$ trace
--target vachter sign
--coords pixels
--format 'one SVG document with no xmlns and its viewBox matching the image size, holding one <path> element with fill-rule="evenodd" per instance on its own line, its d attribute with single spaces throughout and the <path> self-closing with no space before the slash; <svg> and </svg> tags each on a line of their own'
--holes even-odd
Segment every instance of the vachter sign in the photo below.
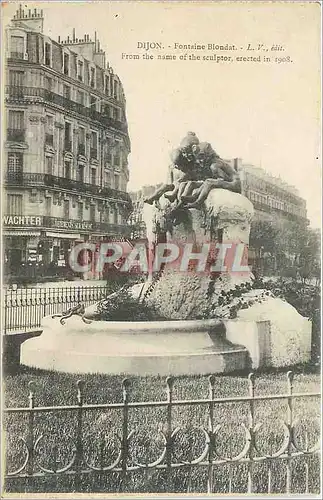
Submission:
<svg viewBox="0 0 323 500">
<path fill-rule="evenodd" d="M 12 215 L 5 215 L 7 216 L 3 216 L 3 225 L 6 226 L 29 227 L 32 226 L 42 226 L 43 224 L 43 218 L 40 216 L 32 216 Z"/>
</svg>

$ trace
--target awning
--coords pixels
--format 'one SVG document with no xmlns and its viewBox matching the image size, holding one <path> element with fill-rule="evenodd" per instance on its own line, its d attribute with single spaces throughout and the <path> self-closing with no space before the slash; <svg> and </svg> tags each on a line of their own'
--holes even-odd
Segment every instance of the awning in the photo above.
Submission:
<svg viewBox="0 0 323 500">
<path fill-rule="evenodd" d="M 31 237 L 40 236 L 41 233 L 40 232 L 36 232 L 20 230 L 14 230 L 10 231 L 3 231 L 3 236 L 20 236 Z"/>
<path fill-rule="evenodd" d="M 55 238 L 70 239 L 80 239 L 80 234 L 66 233 L 47 232 L 46 231 L 46 236 L 49 237 Z"/>
</svg>

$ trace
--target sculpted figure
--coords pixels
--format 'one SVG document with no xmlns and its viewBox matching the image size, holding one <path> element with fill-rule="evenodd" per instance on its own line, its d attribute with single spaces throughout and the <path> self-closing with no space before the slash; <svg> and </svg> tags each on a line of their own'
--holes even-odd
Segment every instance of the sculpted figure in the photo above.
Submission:
<svg viewBox="0 0 323 500">
<path fill-rule="evenodd" d="M 174 201 L 178 197 L 179 185 L 196 177 L 195 170 L 195 160 L 194 153 L 195 147 L 199 144 L 199 140 L 194 132 L 188 132 L 185 138 L 181 141 L 180 146 L 171 152 L 171 157 L 172 163 L 169 168 L 167 182 L 158 188 L 152 196 L 144 200 L 146 203 L 153 204 L 154 201 L 158 201 L 160 197 L 166 193 L 169 193 L 165 196 L 171 201 Z"/>
<path fill-rule="evenodd" d="M 194 132 L 189 132 L 181 142 L 179 148 L 174 149 L 171 154 L 172 164 L 169 169 L 169 177 L 167 183 L 163 184 L 153 195 L 145 200 L 146 203 L 152 204 L 156 201 L 163 195 L 172 202 L 177 201 L 175 208 L 197 208 L 201 206 L 212 189 L 217 188 L 227 189 L 241 194 L 241 185 L 238 173 L 215 152 L 210 143 L 204 142 L 200 142 Z"/>
</svg>

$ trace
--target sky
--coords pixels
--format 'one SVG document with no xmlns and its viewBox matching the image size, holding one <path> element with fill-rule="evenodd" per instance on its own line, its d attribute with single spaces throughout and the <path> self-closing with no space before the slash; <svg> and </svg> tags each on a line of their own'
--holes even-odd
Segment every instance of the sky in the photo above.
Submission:
<svg viewBox="0 0 323 500">
<path fill-rule="evenodd" d="M 194 131 L 201 141 L 209 141 L 222 158 L 240 157 L 244 162 L 260 166 L 298 189 L 307 202 L 308 216 L 313 227 L 321 227 L 321 180 L 320 9 L 318 2 L 244 2 L 148 2 L 144 1 L 60 2 L 26 3 L 27 8 L 43 8 L 45 18 L 44 33 L 57 40 L 59 35 L 64 40 L 76 28 L 76 37 L 82 38 L 86 32 L 93 38 L 96 30 L 102 48 L 107 52 L 107 59 L 123 83 L 127 104 L 127 116 L 132 149 L 129 159 L 130 179 L 128 189 L 133 190 L 165 180 L 169 163 L 169 153 L 189 131 Z M 224 62 L 178 60 L 179 56 L 186 54 L 240 56 L 249 57 L 248 44 L 252 47 L 262 44 L 269 52 L 254 51 L 255 56 L 290 57 L 291 63 Z M 238 52 L 174 50 L 174 44 L 236 44 Z M 165 49 L 147 51 L 137 48 L 138 42 L 160 42 Z M 11 18 L 20 3 L 10 2 L 2 9 L 5 19 Z M 176 54 L 176 60 L 156 60 L 158 53 Z M 121 54 L 140 54 L 140 60 L 125 59 Z M 270 51 L 273 44 L 285 47 L 283 52 Z M 154 60 L 146 60 L 141 57 L 145 53 L 154 55 Z"/>
</svg>

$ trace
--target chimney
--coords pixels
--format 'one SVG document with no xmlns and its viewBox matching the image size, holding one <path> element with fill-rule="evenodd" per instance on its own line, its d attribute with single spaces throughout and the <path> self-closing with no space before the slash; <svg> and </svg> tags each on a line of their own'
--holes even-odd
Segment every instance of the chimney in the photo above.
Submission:
<svg viewBox="0 0 323 500">
<path fill-rule="evenodd" d="M 21 5 L 20 5 L 14 16 L 12 20 L 13 25 L 21 26 L 22 19 L 24 24 L 29 30 L 36 32 L 41 33 L 43 32 L 43 20 L 44 22 L 43 14 L 43 10 L 38 11 L 35 7 L 33 10 L 29 9 L 25 12 Z"/>
</svg>

